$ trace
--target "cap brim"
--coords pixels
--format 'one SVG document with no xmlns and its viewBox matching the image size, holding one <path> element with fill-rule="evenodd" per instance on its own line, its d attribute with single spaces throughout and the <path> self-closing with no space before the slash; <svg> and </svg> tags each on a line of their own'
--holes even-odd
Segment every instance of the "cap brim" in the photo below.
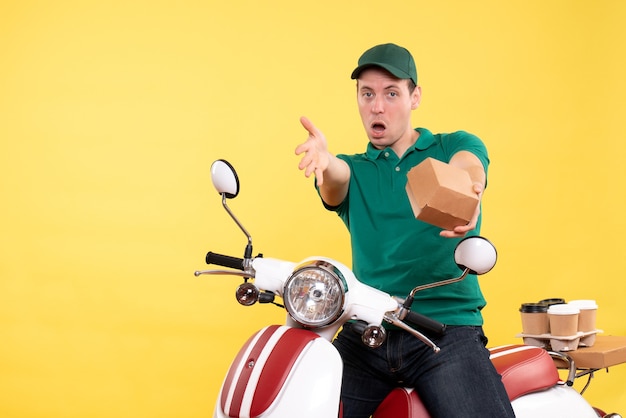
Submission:
<svg viewBox="0 0 626 418">
<path fill-rule="evenodd" d="M 353 71 L 351 75 L 351 79 L 358 79 L 361 73 L 366 69 L 374 67 L 378 67 L 382 68 L 390 73 L 394 76 L 400 79 L 411 79 L 415 84 L 417 80 L 413 80 L 412 76 L 396 67 L 389 65 L 385 63 L 368 63 L 359 66 Z"/>
</svg>

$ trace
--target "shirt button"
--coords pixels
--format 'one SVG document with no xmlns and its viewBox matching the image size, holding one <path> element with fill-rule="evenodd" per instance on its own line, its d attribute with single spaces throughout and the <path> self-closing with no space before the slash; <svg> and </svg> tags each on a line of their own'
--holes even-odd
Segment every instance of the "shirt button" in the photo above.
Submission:
<svg viewBox="0 0 626 418">
<path fill-rule="evenodd" d="M 385 158 L 388 158 L 389 156 L 389 152 L 385 152 L 384 154 Z"/>
<path fill-rule="evenodd" d="M 397 167 L 396 165 L 395 170 L 397 172 L 401 171 L 400 170 L 400 167 Z"/>
</svg>

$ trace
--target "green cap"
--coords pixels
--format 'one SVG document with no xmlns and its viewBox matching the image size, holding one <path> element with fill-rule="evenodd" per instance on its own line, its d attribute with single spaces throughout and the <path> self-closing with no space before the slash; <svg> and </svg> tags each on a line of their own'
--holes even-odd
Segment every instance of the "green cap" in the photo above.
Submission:
<svg viewBox="0 0 626 418">
<path fill-rule="evenodd" d="M 417 73 L 415 63 L 411 54 L 407 49 L 391 43 L 375 46 L 364 52 L 358 60 L 358 67 L 352 72 L 351 79 L 357 79 L 363 70 L 375 66 L 381 67 L 386 70 L 399 79 L 411 79 L 417 86 Z"/>
</svg>

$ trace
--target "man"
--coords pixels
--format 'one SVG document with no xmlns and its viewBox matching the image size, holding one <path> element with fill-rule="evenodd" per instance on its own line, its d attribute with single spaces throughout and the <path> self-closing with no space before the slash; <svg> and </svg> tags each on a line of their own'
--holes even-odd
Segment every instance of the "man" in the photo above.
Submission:
<svg viewBox="0 0 626 418">
<path fill-rule="evenodd" d="M 479 202 L 472 220 L 467 224 L 445 231 L 415 219 L 405 189 L 407 172 L 426 158 L 431 157 L 466 170 L 469 174 L 480 202 L 485 185 L 489 160 L 486 148 L 480 139 L 468 133 L 434 134 L 423 128 L 412 129 L 411 114 L 420 104 L 421 94 L 414 61 L 408 50 L 394 44 L 382 44 L 367 50 L 360 58 L 351 78 L 357 80 L 357 105 L 369 141 L 365 154 L 335 156 L 329 152 L 324 135 L 305 117 L 300 121 L 309 134 L 307 140 L 296 148 L 296 155 L 303 155 L 298 167 L 308 176 L 315 175 L 317 188 L 325 207 L 339 215 L 350 230 L 354 272 L 361 281 L 391 294 L 404 297 L 417 285 L 458 276 L 459 271 L 453 260 L 453 250 L 461 237 L 479 233 L 481 218 Z M 345 418 L 369 417 L 388 393 L 396 386 L 415 387 L 432 417 L 510 417 L 514 414 L 500 378 L 490 361 L 482 326 L 481 308 L 486 304 L 475 276 L 470 276 L 462 282 L 417 293 L 413 310 L 449 325 L 444 336 L 430 335 L 442 351 L 437 353 L 403 330 L 389 329 L 386 341 L 380 348 L 370 349 L 363 344 L 347 323 L 334 342 L 344 361 L 342 396 Z"/>
</svg>

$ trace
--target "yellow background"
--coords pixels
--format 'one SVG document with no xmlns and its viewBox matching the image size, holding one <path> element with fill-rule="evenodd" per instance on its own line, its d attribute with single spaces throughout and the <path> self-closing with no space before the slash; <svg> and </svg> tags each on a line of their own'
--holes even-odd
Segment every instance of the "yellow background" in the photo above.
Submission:
<svg viewBox="0 0 626 418">
<path fill-rule="evenodd" d="M 490 302 L 484 313 L 491 345 L 520 342 L 519 304 L 545 298 L 596 299 L 599 305 L 598 326 L 608 335 L 626 335 L 624 296 L 626 148 L 625 142 L 626 4 L 620 0 L 580 1 L 327 1 L 67 1 L 3 0 L 0 9 L 0 417 L 209 417 L 223 376 L 238 347 L 254 329 L 283 318 L 282 312 L 269 306 L 239 307 L 232 296 L 239 279 L 227 277 L 194 278 L 208 250 L 241 256 L 246 239 L 229 220 L 209 182 L 209 164 L 216 158 L 228 158 L 238 169 L 243 193 L 231 206 L 253 235 L 257 252 L 296 261 L 309 255 L 326 255 L 350 263 L 347 234 L 336 216 L 323 210 L 310 181 L 298 171 L 294 149 L 306 136 L 297 119 L 306 114 L 326 135 L 334 152 L 361 152 L 366 144 L 354 99 L 354 82 L 348 78 L 361 52 L 376 43 L 395 41 L 415 54 L 424 100 L 414 115 L 415 124 L 440 132 L 464 129 L 479 135 L 486 143 L 493 159 L 484 203 L 484 233 L 499 247 L 499 265 L 480 281 Z M 626 365 L 597 374 L 586 398 L 606 410 L 626 413 Z"/>
</svg>

